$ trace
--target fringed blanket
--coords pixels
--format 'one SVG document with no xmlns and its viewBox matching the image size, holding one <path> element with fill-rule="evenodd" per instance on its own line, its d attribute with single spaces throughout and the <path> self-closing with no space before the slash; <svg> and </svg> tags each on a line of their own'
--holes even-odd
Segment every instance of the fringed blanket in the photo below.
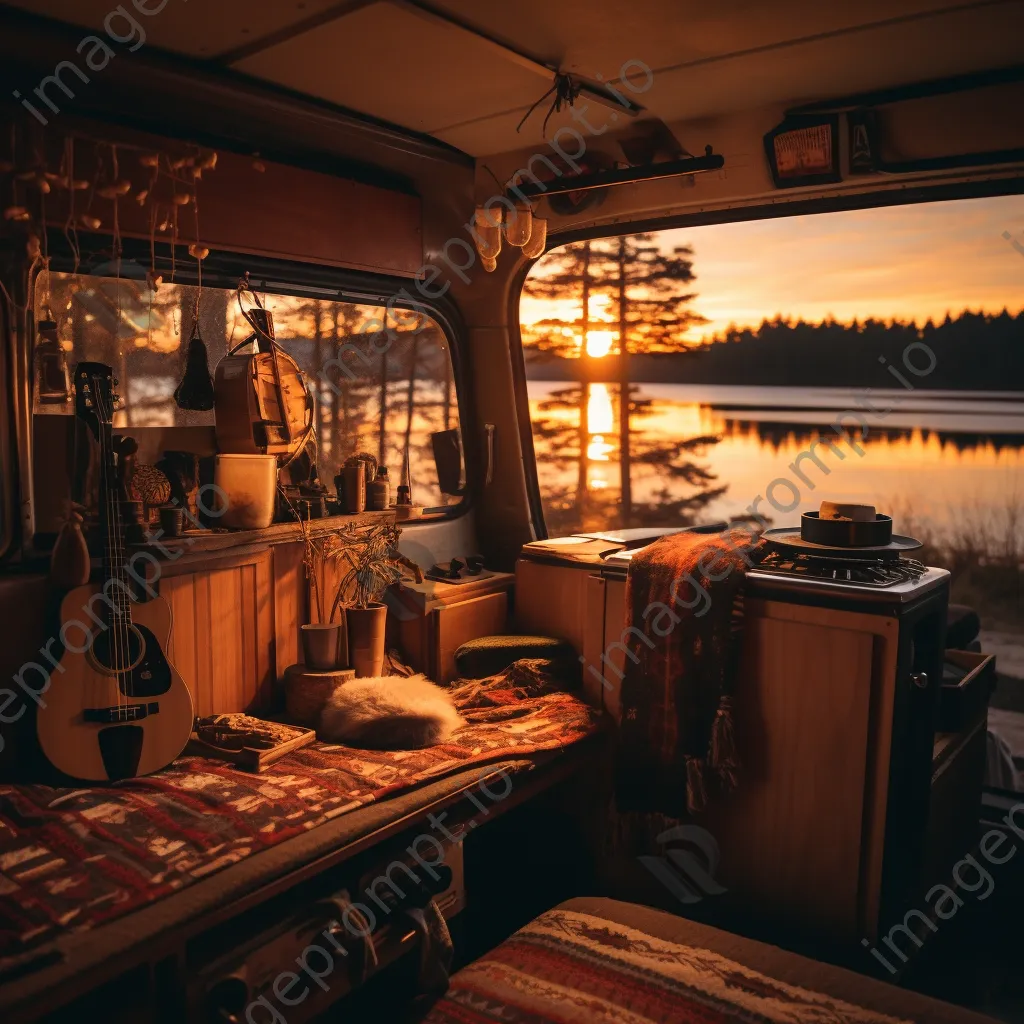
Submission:
<svg viewBox="0 0 1024 1024">
<path fill-rule="evenodd" d="M 184 757 L 154 776 L 108 786 L 74 789 L 35 785 L 0 784 L 0 969 L 14 957 L 69 930 L 85 930 L 127 914 L 233 864 L 346 813 L 429 780 L 507 757 L 567 747 L 597 730 L 597 714 L 572 695 L 554 690 L 542 664 L 518 662 L 503 674 L 455 689 L 455 699 L 468 723 L 445 745 L 414 751 L 369 751 L 316 743 L 286 756 L 262 774 L 251 774 L 203 757 Z"/>
<path fill-rule="evenodd" d="M 707 535 L 684 533 L 664 537 L 634 555 L 627 576 L 625 673 L 621 693 L 621 726 L 616 771 L 617 808 L 624 812 L 651 812 L 676 818 L 704 809 L 709 787 L 731 790 L 738 784 L 739 760 L 733 739 L 732 703 L 742 630 L 742 599 L 745 570 L 759 559 L 762 543 L 746 530 L 734 529 L 721 534 Z"/>
<path fill-rule="evenodd" d="M 879 1024 L 898 1024 L 897 1019 L 769 978 L 710 951 L 676 944 L 598 917 L 557 908 L 537 919 L 482 959 L 454 975 L 447 997 L 435 1006 L 423 1024 L 642 1024 Z"/>
</svg>

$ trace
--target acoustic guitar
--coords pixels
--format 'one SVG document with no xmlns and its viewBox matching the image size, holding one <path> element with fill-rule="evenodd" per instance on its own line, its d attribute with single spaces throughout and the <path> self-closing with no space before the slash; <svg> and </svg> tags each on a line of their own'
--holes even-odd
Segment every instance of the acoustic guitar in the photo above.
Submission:
<svg viewBox="0 0 1024 1024">
<path fill-rule="evenodd" d="M 171 631 L 171 608 L 159 595 L 145 602 L 134 601 L 124 540 L 120 491 L 112 432 L 114 401 L 111 367 L 83 361 L 75 369 L 76 414 L 88 423 L 99 443 L 101 464 L 99 509 L 104 551 L 102 584 L 70 590 L 61 604 L 61 656 L 41 697 L 36 728 L 42 752 L 54 767 L 72 778 L 94 781 L 113 781 L 149 774 L 166 766 L 180 754 L 191 736 L 194 718 L 192 699 L 186 686 L 163 652 Z"/>
</svg>

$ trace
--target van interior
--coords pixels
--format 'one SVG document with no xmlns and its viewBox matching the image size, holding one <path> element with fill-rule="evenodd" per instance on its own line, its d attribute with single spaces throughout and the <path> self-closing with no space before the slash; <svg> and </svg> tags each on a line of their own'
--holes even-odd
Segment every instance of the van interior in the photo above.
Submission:
<svg viewBox="0 0 1024 1024">
<path fill-rule="evenodd" d="M 5 0 L 0 5 L 0 1020 L 16 1023 L 98 1020 L 128 1024 L 744 1022 L 862 1024 L 1024 1021 L 1024 75 L 1021 0 L 498 2 L 491 0 Z"/>
</svg>

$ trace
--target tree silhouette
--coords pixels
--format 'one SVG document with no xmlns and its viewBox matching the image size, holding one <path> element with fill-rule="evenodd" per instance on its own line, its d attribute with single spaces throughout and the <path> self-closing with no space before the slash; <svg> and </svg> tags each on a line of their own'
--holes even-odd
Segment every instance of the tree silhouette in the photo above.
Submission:
<svg viewBox="0 0 1024 1024">
<path fill-rule="evenodd" d="M 565 358 L 569 355 L 582 361 L 583 372 L 578 387 L 561 391 L 546 403 L 549 410 L 560 408 L 575 410 L 577 419 L 576 436 L 572 439 L 560 439 L 559 450 L 567 441 L 576 452 L 577 479 L 573 504 L 576 515 L 581 521 L 586 517 L 589 497 L 587 452 L 589 437 L 587 418 L 591 393 L 589 376 L 591 359 L 587 348 L 591 324 L 590 303 L 593 280 L 593 249 L 590 240 L 574 245 L 567 246 L 554 254 L 543 275 L 529 278 L 524 290 L 531 298 L 558 299 L 573 294 L 578 287 L 580 296 L 580 314 L 567 331 L 565 321 L 549 321 L 555 330 L 538 336 L 537 349 L 547 358 Z"/>
<path fill-rule="evenodd" d="M 684 287 L 694 280 L 691 249 L 685 246 L 663 253 L 648 233 L 606 240 L 570 244 L 547 257 L 540 272 L 529 278 L 523 291 L 530 297 L 553 301 L 579 298 L 579 313 L 573 320 L 547 318 L 524 329 L 524 343 L 539 360 L 572 360 L 578 370 L 579 386 L 561 389 L 539 404 L 535 430 L 539 458 L 562 470 L 569 459 L 578 467 L 574 501 L 562 492 L 555 501 L 558 513 L 551 527 L 593 525 L 671 522 L 702 507 L 720 493 L 709 486 L 714 478 L 691 458 L 717 439 L 701 438 L 668 446 L 654 444 L 632 426 L 634 417 L 651 411 L 631 383 L 630 358 L 633 352 L 681 352 L 689 347 L 684 332 L 704 319 L 690 307 L 695 295 Z M 615 378 L 618 394 L 619 508 L 612 508 L 607 489 L 596 495 L 588 486 L 590 436 L 587 420 L 592 381 Z M 683 479 L 697 488 L 693 495 L 680 499 L 671 497 L 665 487 L 658 500 L 637 510 L 633 496 L 633 465 L 651 466 L 664 472 L 667 479 Z M 617 328 L 616 355 L 594 358 L 586 352 L 594 323 Z M 605 295 L 601 308 L 615 310 L 616 320 L 594 318 L 591 313 L 591 298 Z M 576 436 L 570 438 L 564 411 L 576 411 Z"/>
</svg>

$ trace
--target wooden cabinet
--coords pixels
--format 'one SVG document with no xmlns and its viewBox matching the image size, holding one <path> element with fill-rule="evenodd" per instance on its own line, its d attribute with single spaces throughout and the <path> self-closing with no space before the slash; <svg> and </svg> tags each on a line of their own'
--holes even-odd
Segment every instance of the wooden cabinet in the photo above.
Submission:
<svg viewBox="0 0 1024 1024">
<path fill-rule="evenodd" d="M 157 573 L 151 566 L 150 579 L 172 608 L 172 628 L 169 655 L 190 688 L 197 714 L 206 715 L 239 711 L 264 712 L 284 707 L 279 685 L 287 668 L 302 661 L 300 625 L 312 621 L 309 585 L 303 563 L 303 548 L 295 524 L 277 524 L 264 530 L 241 533 L 209 532 L 165 541 Z M 390 513 L 365 513 L 348 519 L 348 524 L 371 525 L 390 517 Z M 325 532 L 337 526 L 336 520 L 315 521 L 313 532 Z M 346 569 L 339 559 L 335 577 Z M 152 557 L 157 548 L 148 549 Z"/>
<path fill-rule="evenodd" d="M 941 678 L 941 630 L 945 617 L 945 590 L 935 589 L 900 611 L 832 607 L 748 593 L 745 636 L 735 702 L 736 739 L 742 762 L 740 789 L 713 799 L 695 822 L 713 834 L 722 855 L 717 877 L 744 911 L 796 931 L 857 942 L 884 934 L 949 866 L 975 845 L 984 762 L 985 720 L 976 718 L 963 733 L 934 740 L 936 685 L 920 683 Z M 591 575 L 585 591 L 584 683 L 589 700 L 618 717 L 624 661 L 625 579 Z"/>
<path fill-rule="evenodd" d="M 482 579 L 460 584 L 426 581 L 422 584 L 403 584 L 388 600 L 394 637 L 412 666 L 436 682 L 445 683 L 456 677 L 455 653 L 461 645 L 473 639 L 508 632 L 509 596 L 515 577 L 506 573 L 490 573 Z"/>
</svg>

